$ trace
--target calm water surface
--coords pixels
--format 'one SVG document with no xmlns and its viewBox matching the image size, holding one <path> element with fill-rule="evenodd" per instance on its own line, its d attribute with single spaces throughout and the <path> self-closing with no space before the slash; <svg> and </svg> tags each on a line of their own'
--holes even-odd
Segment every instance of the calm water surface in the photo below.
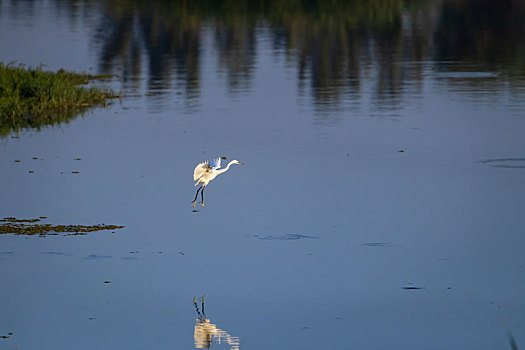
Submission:
<svg viewBox="0 0 525 350">
<path fill-rule="evenodd" d="M 43 67 L 119 75 L 107 84 L 125 96 L 108 108 L 94 110 L 62 125 L 11 132 L 0 139 L 0 217 L 46 218 L 52 224 L 125 224 L 123 230 L 95 232 L 84 236 L 35 237 L 8 235 L 0 236 L 0 335 L 14 334 L 0 341 L 0 349 L 177 349 L 210 346 L 226 349 L 509 349 L 509 332 L 520 346 L 525 346 L 525 112 L 525 10 L 521 1 L 398 1 L 358 2 L 246 1 L 218 3 L 173 1 L 0 1 L 0 60 Z M 219 156 L 245 161 L 214 180 L 206 191 L 206 207 L 192 208 L 195 190 L 192 173 L 196 163 Z"/>
</svg>

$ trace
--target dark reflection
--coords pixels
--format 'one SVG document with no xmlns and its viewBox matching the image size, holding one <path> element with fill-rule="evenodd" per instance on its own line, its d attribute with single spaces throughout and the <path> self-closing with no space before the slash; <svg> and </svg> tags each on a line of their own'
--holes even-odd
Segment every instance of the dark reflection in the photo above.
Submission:
<svg viewBox="0 0 525 350">
<path fill-rule="evenodd" d="M 0 138 L 13 133 L 17 133 L 23 130 L 28 129 L 38 130 L 39 131 L 50 126 L 57 126 L 62 124 L 66 124 L 78 117 L 79 115 L 83 115 L 87 112 L 87 108 L 80 108 L 75 110 L 71 110 L 59 111 L 55 113 L 31 118 L 17 119 L 8 119 L 2 118 L 0 121 Z M 19 136 L 11 136 L 15 138 Z"/>
<path fill-rule="evenodd" d="M 216 57 L 216 74 L 226 81 L 231 93 L 250 90 L 260 47 L 269 44 L 277 57 L 283 56 L 297 72 L 299 93 L 310 95 L 317 110 L 325 111 L 351 107 L 363 102 L 362 96 L 369 95 L 371 104 L 379 110 L 402 109 L 405 98 L 421 95 L 424 78 L 432 71 L 447 72 L 475 71 L 496 73 L 489 84 L 505 84 L 522 88 L 525 74 L 525 6 L 518 0 L 365 0 L 346 1 L 262 0 L 215 1 L 207 0 L 110 0 L 102 2 L 95 0 L 56 0 L 58 12 L 66 12 L 72 20 L 91 11 L 103 12 L 97 19 L 96 42 L 100 43 L 99 66 L 102 73 L 119 73 L 126 93 L 140 92 L 145 76 L 147 95 L 153 99 L 165 99 L 166 95 L 181 94 L 190 102 L 198 100 L 202 89 L 203 57 Z M 14 1 L 11 11 L 30 12 L 33 5 L 17 6 Z M 475 88 L 485 81 L 479 77 L 462 83 Z"/>
<path fill-rule="evenodd" d="M 209 349 L 214 341 L 219 344 L 224 343 L 229 345 L 230 349 L 235 350 L 239 350 L 240 341 L 238 337 L 234 337 L 210 322 L 205 313 L 205 299 L 204 295 L 199 301 L 194 296 L 193 301 L 198 316 L 194 328 L 194 337 L 195 347 L 198 349 Z M 199 308 L 198 302 L 201 304 Z"/>
<path fill-rule="evenodd" d="M 525 7 L 522 1 L 510 0 L 465 0 L 463 1 L 448 1 L 444 2 L 439 15 L 439 21 L 434 35 L 435 47 L 435 58 L 439 60 L 457 60 L 476 64 L 490 71 L 497 71 L 511 75 L 525 75 L 525 66 L 522 61 L 525 53 Z"/>
<path fill-rule="evenodd" d="M 104 18 L 98 27 L 97 36 L 101 43 L 100 68 L 102 72 L 109 72 L 120 71 L 125 86 L 133 91 L 138 90 L 143 70 L 147 70 L 147 88 L 151 93 L 168 91 L 175 84 L 174 88 L 184 90 L 187 98 L 191 99 L 199 96 L 199 55 L 201 43 L 201 18 L 187 12 L 181 2 L 157 1 L 108 1 L 104 2 Z M 143 62 L 144 57 L 147 61 Z"/>
<path fill-rule="evenodd" d="M 524 58 L 525 54 L 525 8 L 522 1 L 508 0 L 497 1 L 489 0 L 466 0 L 462 1 L 445 1 L 440 9 L 439 18 L 434 35 L 434 58 L 437 62 L 456 61 L 464 63 L 439 67 L 438 71 L 445 71 L 451 74 L 446 82 L 458 90 L 466 91 L 483 86 L 493 94 L 504 85 L 510 85 L 511 92 L 517 85 L 523 87 L 523 79 L 525 75 Z"/>
<path fill-rule="evenodd" d="M 136 0 L 104 2 L 105 18 L 98 31 L 101 42 L 100 66 L 104 73 L 114 72 L 116 68 L 120 68 L 124 82 L 133 82 L 130 87 L 138 87 L 141 70 L 148 66 L 148 89 L 150 93 L 170 91 L 173 80 L 183 87 L 188 98 L 199 97 L 200 49 L 206 35 L 210 35 L 218 56 L 218 73 L 225 76 L 231 92 L 250 90 L 258 40 L 257 29 L 266 28 L 275 52 L 283 52 L 297 67 L 300 89 L 304 92 L 307 86 L 314 99 L 315 105 L 321 110 L 337 108 L 346 97 L 356 100 L 362 91 L 362 79 L 375 76 L 374 97 L 378 106 L 388 108 L 399 104 L 405 81 L 421 81 L 422 69 L 421 65 L 398 65 L 393 62 L 422 60 L 429 44 L 427 37 L 420 27 L 432 14 L 434 8 L 429 5 L 423 10 L 407 1 L 398 0 L 317 2 L 293 0 L 287 1 L 238 1 L 234 3 L 225 1 L 161 1 L 148 2 Z"/>
</svg>

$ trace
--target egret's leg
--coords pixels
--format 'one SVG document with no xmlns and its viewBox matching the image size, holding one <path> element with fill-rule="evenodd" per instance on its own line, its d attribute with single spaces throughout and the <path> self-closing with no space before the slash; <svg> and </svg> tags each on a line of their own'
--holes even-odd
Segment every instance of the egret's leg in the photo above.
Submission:
<svg viewBox="0 0 525 350">
<path fill-rule="evenodd" d="M 203 188 L 201 192 L 201 204 L 203 208 L 204 206 L 204 196 L 203 196 L 205 188 L 207 187 L 203 186 Z"/>
<path fill-rule="evenodd" d="M 199 318 L 203 318 L 202 314 L 201 313 L 197 304 L 196 298 L 194 296 L 193 298 L 194 306 L 195 306 L 197 314 L 198 314 Z"/>
<path fill-rule="evenodd" d="M 200 190 L 204 188 L 203 187 L 204 186 L 199 187 L 196 193 L 193 203 L 193 207 L 195 207 L 195 204 Z"/>
</svg>

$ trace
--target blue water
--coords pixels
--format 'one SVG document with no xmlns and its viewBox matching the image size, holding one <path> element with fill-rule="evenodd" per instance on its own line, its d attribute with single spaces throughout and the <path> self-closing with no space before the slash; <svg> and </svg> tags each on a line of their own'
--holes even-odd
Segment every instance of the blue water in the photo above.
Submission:
<svg viewBox="0 0 525 350">
<path fill-rule="evenodd" d="M 400 32 L 405 43 L 387 55 L 372 32 L 367 40 L 356 40 L 359 61 L 353 69 L 348 55 L 334 56 L 335 62 L 319 68 L 313 52 L 301 70 L 300 47 L 276 44 L 281 26 L 263 21 L 244 33 L 248 39 L 230 45 L 220 44 L 239 33 L 222 32 L 220 18 L 203 17 L 184 51 L 171 38 L 151 42 L 139 25 L 112 42 L 115 14 L 101 3 L 56 1 L 0 2 L 0 60 L 80 71 L 120 74 L 107 84 L 125 95 L 108 108 L 95 109 L 64 125 L 12 133 L 0 139 L 0 216 L 23 218 L 49 217 L 44 222 L 59 224 L 124 224 L 124 230 L 95 232 L 82 236 L 0 236 L 0 336 L 14 333 L 0 342 L 0 349 L 166 349 L 195 347 L 196 312 L 192 298 L 206 296 L 206 319 L 240 341 L 240 349 L 341 348 L 368 349 L 510 349 L 508 334 L 512 333 L 519 346 L 525 343 L 525 216 L 525 117 L 525 81 L 508 52 L 496 52 L 498 63 L 438 50 L 435 36 L 447 2 L 434 2 L 420 10 L 431 18 L 419 28 L 426 36 L 423 53 L 414 56 L 407 50 L 416 44 L 405 19 L 415 14 L 406 8 Z M 205 207 L 190 205 L 196 190 L 192 176 L 196 164 L 220 156 L 243 161 L 212 181 L 205 193 Z M 524 49 L 518 40 L 522 32 L 506 44 L 518 53 Z M 343 73 L 336 75 L 337 61 L 349 61 Z M 212 347 L 236 348 L 224 341 Z"/>
</svg>

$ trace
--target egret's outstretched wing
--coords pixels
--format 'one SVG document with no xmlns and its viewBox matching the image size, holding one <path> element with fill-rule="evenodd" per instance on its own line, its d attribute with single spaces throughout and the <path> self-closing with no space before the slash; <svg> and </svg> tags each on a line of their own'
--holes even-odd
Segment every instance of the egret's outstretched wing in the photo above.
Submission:
<svg viewBox="0 0 525 350">
<path fill-rule="evenodd" d="M 213 169 L 212 168 L 208 162 L 209 161 L 206 161 L 199 164 L 195 167 L 193 176 L 195 181 L 202 177 L 205 173 L 210 171 Z"/>
<path fill-rule="evenodd" d="M 210 166 L 214 169 L 213 170 L 219 169 L 221 166 L 221 158 L 217 158 L 209 162 Z"/>
</svg>

